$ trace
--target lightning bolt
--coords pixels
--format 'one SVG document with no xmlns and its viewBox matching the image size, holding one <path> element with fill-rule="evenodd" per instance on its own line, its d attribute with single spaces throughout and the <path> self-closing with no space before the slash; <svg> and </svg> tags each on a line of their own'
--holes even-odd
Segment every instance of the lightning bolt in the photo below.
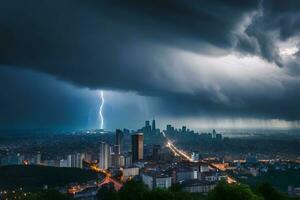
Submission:
<svg viewBox="0 0 300 200">
<path fill-rule="evenodd" d="M 104 104 L 105 103 L 103 91 L 100 92 L 100 97 L 101 101 L 99 113 L 100 117 L 100 128 L 103 129 L 104 127 L 104 118 L 102 113 Z"/>
</svg>

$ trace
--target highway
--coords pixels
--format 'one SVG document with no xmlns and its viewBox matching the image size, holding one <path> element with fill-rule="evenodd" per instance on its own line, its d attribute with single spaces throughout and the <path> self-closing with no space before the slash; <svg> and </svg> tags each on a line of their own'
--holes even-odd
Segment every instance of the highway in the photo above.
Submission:
<svg viewBox="0 0 300 200">
<path fill-rule="evenodd" d="M 208 162 L 204 160 L 197 161 L 193 161 L 192 157 L 188 155 L 189 154 L 182 150 L 181 150 L 173 144 L 173 142 L 168 138 L 164 132 L 161 132 L 166 141 L 166 147 L 167 147 L 173 152 L 175 156 L 179 156 L 184 160 L 189 161 L 187 162 L 200 163 L 206 164 L 210 167 L 217 170 L 222 171 L 227 171 L 220 165 L 216 165 Z M 227 182 L 230 183 L 236 183 L 237 181 L 233 178 L 228 176 L 227 178 Z"/>
<path fill-rule="evenodd" d="M 90 169 L 95 172 L 102 174 L 104 177 L 101 182 L 95 183 L 96 184 L 91 184 L 77 185 L 72 187 L 68 189 L 68 193 L 71 194 L 75 195 L 77 193 L 89 188 L 96 187 L 94 186 L 100 187 L 105 184 L 111 183 L 113 184 L 116 191 L 119 191 L 123 186 L 123 184 L 117 180 L 113 178 L 111 174 L 108 172 L 99 168 L 96 164 L 89 163 Z"/>
<path fill-rule="evenodd" d="M 106 177 L 99 183 L 98 182 L 98 186 L 101 186 L 108 183 L 112 183 L 114 186 L 116 191 L 119 191 L 123 186 L 123 184 L 117 180 L 113 178 L 111 174 L 105 170 L 99 168 L 98 166 L 94 165 L 90 165 L 91 170 L 96 172 L 99 173 L 100 173 Z"/>
</svg>

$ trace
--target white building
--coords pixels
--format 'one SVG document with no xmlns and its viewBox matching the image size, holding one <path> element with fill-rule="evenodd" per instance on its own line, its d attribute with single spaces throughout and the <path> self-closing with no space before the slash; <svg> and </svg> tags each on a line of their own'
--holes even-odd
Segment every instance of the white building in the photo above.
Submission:
<svg viewBox="0 0 300 200">
<path fill-rule="evenodd" d="M 125 181 L 129 179 L 130 178 L 132 178 L 138 175 L 139 175 L 139 168 L 135 167 L 130 167 L 132 168 L 125 168 L 121 171 L 123 171 L 123 180 Z"/>
<path fill-rule="evenodd" d="M 125 159 L 123 155 L 120 155 L 120 166 L 123 167 L 125 166 Z"/>
<path fill-rule="evenodd" d="M 205 172 L 209 172 L 210 170 L 208 165 L 201 165 L 200 167 L 200 171 L 201 173 Z"/>
<path fill-rule="evenodd" d="M 78 153 L 76 155 L 76 168 L 83 168 L 83 166 L 84 154 Z"/>
<path fill-rule="evenodd" d="M 131 155 L 125 155 L 124 158 L 124 165 L 125 167 L 129 167 L 133 164 L 132 163 Z"/>
<path fill-rule="evenodd" d="M 41 164 L 41 156 L 42 156 L 40 152 L 38 152 L 36 158 L 36 164 L 39 165 Z"/>
<path fill-rule="evenodd" d="M 200 153 L 198 152 L 192 152 L 192 156 L 190 157 L 192 157 L 192 161 L 197 162 L 199 161 L 200 157 Z"/>
<path fill-rule="evenodd" d="M 176 182 L 181 182 L 187 180 L 197 179 L 198 177 L 198 171 L 196 169 L 190 168 L 179 168 L 176 172 Z"/>
<path fill-rule="evenodd" d="M 107 169 L 109 168 L 110 158 L 110 148 L 108 144 L 104 142 L 101 142 L 100 145 L 99 162 L 99 168 L 103 169 Z"/>
<path fill-rule="evenodd" d="M 160 177 L 156 177 L 155 187 L 158 188 L 167 189 L 171 187 L 172 182 L 172 178 L 168 176 L 162 176 Z"/>
<path fill-rule="evenodd" d="M 45 166 L 55 167 L 59 167 L 59 161 L 55 160 L 46 160 L 43 162 Z"/>
<path fill-rule="evenodd" d="M 300 187 L 288 186 L 288 193 L 290 197 L 300 197 Z"/>
<path fill-rule="evenodd" d="M 60 159 L 59 167 L 68 167 L 68 160 L 64 159 L 62 159 L 61 161 Z"/>
<path fill-rule="evenodd" d="M 153 177 L 148 175 L 142 174 L 142 180 L 145 185 L 151 190 L 153 189 L 154 185 L 154 178 Z"/>
<path fill-rule="evenodd" d="M 219 177 L 217 172 L 213 171 L 208 171 L 210 172 L 204 172 L 199 175 L 201 176 L 199 176 L 202 181 L 214 182 L 219 180 Z"/>
<path fill-rule="evenodd" d="M 172 180 L 171 176 L 158 172 L 154 171 L 150 171 L 148 172 L 144 172 L 142 175 L 142 179 L 144 184 L 147 185 L 150 190 L 152 190 L 153 188 L 157 188 L 168 189 L 170 186 L 171 188 Z"/>
<path fill-rule="evenodd" d="M 78 153 L 74 154 L 72 154 L 68 155 L 67 160 L 67 167 L 76 168 L 82 168 L 83 166 L 84 154 Z"/>
</svg>

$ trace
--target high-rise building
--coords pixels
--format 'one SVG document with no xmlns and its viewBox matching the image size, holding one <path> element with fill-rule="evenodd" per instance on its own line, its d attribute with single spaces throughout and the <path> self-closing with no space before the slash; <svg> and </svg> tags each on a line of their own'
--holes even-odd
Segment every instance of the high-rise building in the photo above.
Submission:
<svg viewBox="0 0 300 200">
<path fill-rule="evenodd" d="M 131 136 L 132 140 L 132 162 L 135 162 L 143 159 L 143 149 L 144 137 L 142 133 L 139 133 L 135 134 Z"/>
<path fill-rule="evenodd" d="M 124 155 L 120 155 L 120 167 L 124 167 L 125 165 L 125 159 Z"/>
<path fill-rule="evenodd" d="M 121 165 L 121 155 L 117 154 L 112 154 L 111 157 L 111 166 L 117 168 L 119 168 Z"/>
<path fill-rule="evenodd" d="M 76 162 L 75 160 L 76 166 L 74 167 L 79 168 L 83 168 L 83 166 L 84 154 L 80 153 L 77 153 L 76 156 Z"/>
<path fill-rule="evenodd" d="M 131 151 L 131 138 L 130 131 L 127 129 L 123 129 L 124 137 L 124 143 L 123 150 L 122 154 L 125 154 Z"/>
<path fill-rule="evenodd" d="M 151 128 L 150 121 L 146 120 L 148 121 L 145 121 L 145 126 L 142 130 L 145 135 L 151 134 L 151 130 L 152 132 Z"/>
<path fill-rule="evenodd" d="M 99 163 L 99 168 L 104 169 L 108 169 L 109 165 L 110 153 L 110 149 L 108 144 L 104 142 L 101 142 L 100 145 Z"/>
<path fill-rule="evenodd" d="M 124 134 L 120 129 L 116 129 L 116 139 L 115 144 L 119 146 L 119 150 L 118 154 L 119 154 L 123 153 L 124 143 Z"/>
<path fill-rule="evenodd" d="M 172 126 L 171 125 L 167 125 L 166 128 L 166 130 L 167 134 L 171 134 L 172 132 Z"/>
<path fill-rule="evenodd" d="M 76 168 L 82 168 L 83 166 L 82 161 L 83 163 L 84 158 L 84 154 L 78 153 L 74 154 L 72 154 L 68 155 L 67 160 L 67 167 Z"/>
<path fill-rule="evenodd" d="M 75 167 L 75 158 L 74 154 L 69 154 L 67 158 L 67 166 L 70 167 Z"/>
<path fill-rule="evenodd" d="M 213 129 L 212 138 L 216 138 L 216 133 L 215 129 Z"/>
<path fill-rule="evenodd" d="M 146 120 L 148 121 L 145 121 L 145 127 L 149 127 L 150 125 L 150 121 Z"/>
<path fill-rule="evenodd" d="M 121 155 L 121 152 L 120 145 L 114 145 L 113 148 L 113 153 L 117 155 Z"/>
<path fill-rule="evenodd" d="M 39 165 L 41 164 L 41 153 L 39 151 L 37 154 L 36 160 L 36 164 Z"/>
<path fill-rule="evenodd" d="M 131 154 L 126 154 L 128 155 L 124 155 L 124 167 L 130 167 L 132 164 L 132 159 Z"/>
<path fill-rule="evenodd" d="M 152 133 L 155 134 L 156 132 L 156 126 L 154 118 L 152 121 Z"/>
</svg>

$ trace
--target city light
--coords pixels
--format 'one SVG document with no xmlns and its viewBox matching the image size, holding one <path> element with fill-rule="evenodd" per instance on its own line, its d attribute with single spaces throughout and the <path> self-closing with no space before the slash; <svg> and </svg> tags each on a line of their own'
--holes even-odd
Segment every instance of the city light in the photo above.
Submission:
<svg viewBox="0 0 300 200">
<path fill-rule="evenodd" d="M 167 141 L 167 147 L 176 155 L 174 156 L 179 155 L 183 157 L 183 158 L 191 162 L 194 162 L 191 157 L 187 155 L 187 153 L 182 150 L 179 149 L 173 144 L 169 141 Z"/>
<path fill-rule="evenodd" d="M 174 154 L 176 156 L 180 155 L 181 156 L 185 159 L 191 162 L 194 162 L 191 157 L 192 156 L 188 156 L 188 154 L 182 150 L 179 149 L 169 140 L 164 132 L 161 132 L 164 138 L 165 137 L 167 141 L 166 147 L 168 147 Z"/>
</svg>

